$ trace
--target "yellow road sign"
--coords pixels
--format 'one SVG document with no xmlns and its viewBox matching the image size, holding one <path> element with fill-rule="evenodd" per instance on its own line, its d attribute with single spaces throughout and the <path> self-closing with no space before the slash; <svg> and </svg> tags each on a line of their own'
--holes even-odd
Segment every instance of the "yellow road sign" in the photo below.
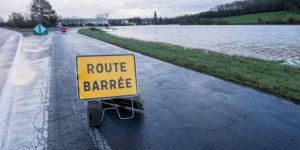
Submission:
<svg viewBox="0 0 300 150">
<path fill-rule="evenodd" d="M 90 56 L 77 56 L 76 60 L 77 66 L 77 76 L 78 94 L 79 100 L 105 99 L 117 97 L 134 96 L 138 94 L 136 73 L 135 56 L 132 54 L 128 54 L 126 55 Z"/>
</svg>

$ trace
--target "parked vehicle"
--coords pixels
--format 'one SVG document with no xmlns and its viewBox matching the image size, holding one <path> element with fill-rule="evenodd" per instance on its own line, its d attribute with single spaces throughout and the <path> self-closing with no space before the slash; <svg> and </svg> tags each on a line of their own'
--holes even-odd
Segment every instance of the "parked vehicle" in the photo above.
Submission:
<svg viewBox="0 0 300 150">
<path fill-rule="evenodd" d="M 67 32 L 67 28 L 66 27 L 62 27 L 61 30 L 61 32 L 66 33 Z"/>
</svg>

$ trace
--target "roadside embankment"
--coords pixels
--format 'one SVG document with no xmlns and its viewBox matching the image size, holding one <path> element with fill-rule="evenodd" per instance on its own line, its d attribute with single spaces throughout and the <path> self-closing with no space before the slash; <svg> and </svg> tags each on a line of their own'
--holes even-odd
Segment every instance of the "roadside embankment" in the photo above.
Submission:
<svg viewBox="0 0 300 150">
<path fill-rule="evenodd" d="M 80 29 L 79 33 L 120 47 L 146 55 L 158 59 L 183 67 L 200 72 L 243 85 L 251 87 L 261 91 L 273 94 L 291 100 L 300 102 L 300 68 L 284 65 L 280 62 L 276 61 L 265 61 L 257 59 L 235 56 L 231 56 L 214 52 L 206 51 L 198 49 L 190 49 L 183 47 L 162 43 L 144 41 L 135 39 L 118 37 L 97 29 Z"/>
</svg>

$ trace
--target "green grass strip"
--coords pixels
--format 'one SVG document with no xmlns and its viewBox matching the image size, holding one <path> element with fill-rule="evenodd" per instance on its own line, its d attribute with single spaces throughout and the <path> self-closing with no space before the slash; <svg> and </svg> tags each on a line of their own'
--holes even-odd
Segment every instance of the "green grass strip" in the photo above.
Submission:
<svg viewBox="0 0 300 150">
<path fill-rule="evenodd" d="M 129 50 L 136 52 L 164 61 L 186 68 L 210 75 L 239 84 L 251 87 L 258 90 L 276 95 L 294 101 L 300 102 L 300 68 L 280 64 L 283 62 L 273 61 L 265 61 L 257 59 L 235 56 L 231 56 L 215 52 L 206 51 L 198 49 L 192 49 L 163 43 L 144 41 L 135 39 L 118 37 L 97 29 L 80 29 L 79 33 Z"/>
</svg>

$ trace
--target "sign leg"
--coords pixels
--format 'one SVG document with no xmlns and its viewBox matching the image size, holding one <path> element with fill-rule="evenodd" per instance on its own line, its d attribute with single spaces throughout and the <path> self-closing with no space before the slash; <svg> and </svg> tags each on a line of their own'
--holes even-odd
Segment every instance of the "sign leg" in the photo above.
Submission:
<svg viewBox="0 0 300 150">
<path fill-rule="evenodd" d="M 87 107 L 88 107 L 87 111 L 88 123 L 90 127 L 98 127 L 100 126 L 100 122 L 102 121 L 100 121 L 102 114 L 102 109 L 103 111 L 102 104 L 98 101 L 89 101 Z"/>
</svg>

